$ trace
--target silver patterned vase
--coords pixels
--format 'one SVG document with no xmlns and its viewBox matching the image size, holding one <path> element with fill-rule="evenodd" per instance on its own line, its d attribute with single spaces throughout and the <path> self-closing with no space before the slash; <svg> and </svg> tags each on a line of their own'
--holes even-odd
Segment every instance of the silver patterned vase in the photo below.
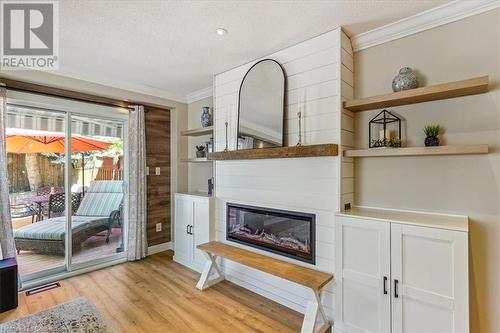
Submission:
<svg viewBox="0 0 500 333">
<path fill-rule="evenodd" d="M 201 123 L 202 127 L 208 127 L 212 125 L 212 117 L 210 111 L 210 107 L 203 106 L 205 107 L 202 107 L 201 119 Z"/>
<path fill-rule="evenodd" d="M 392 88 L 394 92 L 405 90 L 413 89 L 418 87 L 418 81 L 415 75 L 410 67 L 404 67 L 399 70 L 399 74 L 393 79 L 392 84 Z"/>
</svg>

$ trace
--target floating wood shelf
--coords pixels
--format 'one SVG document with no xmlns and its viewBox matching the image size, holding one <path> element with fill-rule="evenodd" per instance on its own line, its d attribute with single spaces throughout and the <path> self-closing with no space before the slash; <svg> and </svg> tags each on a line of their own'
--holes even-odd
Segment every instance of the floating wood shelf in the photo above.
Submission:
<svg viewBox="0 0 500 333">
<path fill-rule="evenodd" d="M 209 135 L 213 133 L 213 126 L 209 126 L 209 127 L 198 128 L 194 129 L 190 129 L 182 131 L 181 130 L 181 135 L 184 136 L 198 136 Z"/>
<path fill-rule="evenodd" d="M 377 148 L 354 150 L 348 150 L 344 151 L 344 157 L 379 157 L 412 156 L 446 155 L 460 155 L 483 154 L 488 154 L 488 145 L 484 144 L 479 144 L 477 145 L 456 145 L 448 146 L 426 147 L 389 148 Z"/>
<path fill-rule="evenodd" d="M 295 146 L 290 147 L 268 148 L 233 151 L 226 151 L 210 153 L 207 155 L 208 160 L 238 160 L 261 159 L 292 158 L 294 158 L 328 156 L 338 156 L 338 148 L 337 144 L 317 144 L 319 145 Z"/>
<path fill-rule="evenodd" d="M 207 159 L 208 158 L 185 158 L 181 159 L 181 162 L 196 163 L 205 163 L 212 162 Z"/>
<path fill-rule="evenodd" d="M 344 101 L 344 108 L 354 112 L 371 110 L 397 106 L 406 105 L 424 102 L 451 98 L 484 93 L 488 92 L 488 76 L 483 76 L 470 79 L 440 84 L 393 93 L 348 101 Z"/>
</svg>

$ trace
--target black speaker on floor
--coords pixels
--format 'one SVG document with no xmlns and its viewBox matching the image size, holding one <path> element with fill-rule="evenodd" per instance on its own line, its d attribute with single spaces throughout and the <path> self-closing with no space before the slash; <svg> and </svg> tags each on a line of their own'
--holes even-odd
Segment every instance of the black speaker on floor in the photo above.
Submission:
<svg viewBox="0 0 500 333">
<path fill-rule="evenodd" d="M 0 260 L 0 312 L 4 312 L 16 308 L 18 305 L 18 275 L 17 262 L 15 258 Z"/>
</svg>

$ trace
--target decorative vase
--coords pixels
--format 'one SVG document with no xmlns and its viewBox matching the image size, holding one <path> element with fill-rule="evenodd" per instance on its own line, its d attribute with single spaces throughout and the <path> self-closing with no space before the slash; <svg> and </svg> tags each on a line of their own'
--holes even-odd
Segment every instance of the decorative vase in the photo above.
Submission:
<svg viewBox="0 0 500 333">
<path fill-rule="evenodd" d="M 418 81 L 415 75 L 410 67 L 404 67 L 399 70 L 399 74 L 393 79 L 392 84 L 392 88 L 394 92 L 402 91 L 405 90 L 414 89 L 418 87 Z"/>
<path fill-rule="evenodd" d="M 202 158 L 206 157 L 206 153 L 203 149 L 203 151 L 196 151 L 196 157 L 198 158 Z"/>
<path fill-rule="evenodd" d="M 208 127 L 212 125 L 212 117 L 210 111 L 210 107 L 202 107 L 201 119 L 201 123 L 202 127 Z"/>
<path fill-rule="evenodd" d="M 436 136 L 427 136 L 425 139 L 425 145 L 426 147 L 435 146 L 439 146 L 440 142 L 439 138 Z"/>
</svg>

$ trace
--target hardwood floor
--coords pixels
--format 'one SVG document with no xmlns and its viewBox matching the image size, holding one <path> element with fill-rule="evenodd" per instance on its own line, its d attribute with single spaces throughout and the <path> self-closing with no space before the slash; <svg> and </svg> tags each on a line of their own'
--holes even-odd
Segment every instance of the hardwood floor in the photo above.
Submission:
<svg viewBox="0 0 500 333">
<path fill-rule="evenodd" d="M 19 295 L 19 308 L 0 315 L 0 323 L 36 312 L 84 295 L 93 302 L 108 319 L 115 332 L 292 332 L 300 331 L 303 315 L 226 281 L 202 292 L 195 288 L 199 274 L 171 261 L 172 252 L 169 251 L 150 256 L 143 260 L 122 264 L 61 281 L 62 287 L 26 297 L 24 293 Z"/>
</svg>

